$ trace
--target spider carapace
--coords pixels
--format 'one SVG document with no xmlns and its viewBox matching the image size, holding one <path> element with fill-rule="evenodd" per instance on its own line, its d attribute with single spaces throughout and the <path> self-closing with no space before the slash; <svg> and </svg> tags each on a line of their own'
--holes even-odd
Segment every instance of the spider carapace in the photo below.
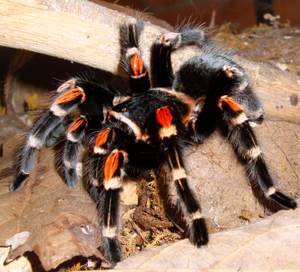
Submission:
<svg viewBox="0 0 300 272">
<path fill-rule="evenodd" d="M 76 170 L 78 162 L 78 154 L 83 140 L 88 137 L 91 144 L 91 157 L 87 184 L 97 205 L 102 236 L 102 244 L 100 250 L 113 266 L 124 258 L 117 235 L 120 228 L 120 194 L 124 177 L 133 175 L 147 176 L 150 170 L 159 175 L 162 166 L 169 169 L 171 178 L 167 185 L 169 201 L 178 205 L 183 213 L 188 226 L 188 235 L 191 243 L 199 247 L 207 245 L 209 238 L 205 220 L 202 214 L 199 201 L 189 186 L 182 154 L 186 147 L 192 144 L 201 144 L 218 128 L 225 132 L 226 138 L 242 161 L 249 176 L 259 186 L 265 197 L 285 209 L 295 209 L 298 203 L 291 197 L 276 189 L 267 169 L 263 156 L 252 128 L 252 124 L 262 122 L 264 114 L 261 104 L 253 91 L 245 70 L 225 52 L 221 50 L 208 38 L 203 30 L 199 28 L 183 27 L 175 32 L 164 34 L 151 46 L 150 70 L 146 66 L 141 56 L 139 39 L 143 29 L 143 22 L 137 19 L 133 19 L 120 27 L 121 47 L 121 63 L 128 75 L 130 87 L 126 95 L 111 90 L 106 86 L 78 77 L 70 79 L 57 88 L 57 94 L 48 111 L 33 126 L 22 149 L 22 161 L 17 174 L 10 186 L 11 191 L 18 191 L 24 184 L 34 167 L 36 153 L 43 145 L 52 146 L 65 134 L 65 144 L 63 158 L 65 179 L 69 188 L 74 188 L 78 181 Z M 173 51 L 189 45 L 197 46 L 199 54 L 184 63 L 175 75 L 172 70 L 171 55 Z M 83 114 L 74 119 L 65 133 L 64 121 L 75 108 Z M 93 115 L 83 107 L 91 100 L 101 109 L 100 114 Z"/>
</svg>

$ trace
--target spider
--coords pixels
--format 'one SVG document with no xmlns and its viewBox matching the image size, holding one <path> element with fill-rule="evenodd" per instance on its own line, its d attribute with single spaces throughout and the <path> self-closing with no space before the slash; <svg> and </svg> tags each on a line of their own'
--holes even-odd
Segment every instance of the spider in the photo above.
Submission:
<svg viewBox="0 0 300 272">
<path fill-rule="evenodd" d="M 171 179 L 167 184 L 169 201 L 179 206 L 183 213 L 188 227 L 188 234 L 190 242 L 199 248 L 207 245 L 209 238 L 206 222 L 201 210 L 199 201 L 189 186 L 187 174 L 183 158 L 183 152 L 189 145 L 201 145 L 217 129 L 221 129 L 237 155 L 244 164 L 250 179 L 257 183 L 266 198 L 276 203 L 283 209 L 295 209 L 298 203 L 291 197 L 276 189 L 267 169 L 262 152 L 256 139 L 252 126 L 263 121 L 264 113 L 261 104 L 253 91 L 247 74 L 243 67 L 231 58 L 229 54 L 220 50 L 207 36 L 202 28 L 182 27 L 175 32 L 163 34 L 151 47 L 150 70 L 144 64 L 140 51 L 140 36 L 143 30 L 143 22 L 137 18 L 120 26 L 121 51 L 121 63 L 128 75 L 130 87 L 126 95 L 111 90 L 103 85 L 78 77 L 71 78 L 58 87 L 56 96 L 49 109 L 33 126 L 22 149 L 22 158 L 18 173 L 11 183 L 10 188 L 12 192 L 20 190 L 34 168 L 36 153 L 43 145 L 52 146 L 65 134 L 65 143 L 63 155 L 64 174 L 68 188 L 74 188 L 78 182 L 76 168 L 78 161 L 78 154 L 83 140 L 88 137 L 91 143 L 91 159 L 87 184 L 97 205 L 102 235 L 102 244 L 100 249 L 112 266 L 124 259 L 120 242 L 117 237 L 120 226 L 120 194 L 125 176 L 148 176 L 150 169 L 158 176 L 162 169 L 169 168 Z M 199 50 L 199 54 L 185 62 L 175 75 L 172 69 L 171 56 L 173 51 L 194 44 Z M 65 132 L 64 121 L 75 109 L 79 109 L 81 115 L 77 116 Z M 87 106 L 91 100 L 98 110 Z"/>
</svg>

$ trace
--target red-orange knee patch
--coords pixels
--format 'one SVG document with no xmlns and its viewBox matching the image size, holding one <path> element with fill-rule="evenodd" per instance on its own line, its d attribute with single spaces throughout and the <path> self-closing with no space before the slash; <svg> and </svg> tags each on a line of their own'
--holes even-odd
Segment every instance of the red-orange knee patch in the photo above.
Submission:
<svg viewBox="0 0 300 272">
<path fill-rule="evenodd" d="M 139 54 L 138 53 L 134 53 L 136 54 L 132 57 L 131 62 L 131 67 L 135 76 L 140 75 L 142 74 L 143 70 L 143 62 Z"/>
<path fill-rule="evenodd" d="M 106 143 L 107 139 L 108 136 L 111 130 L 112 129 L 106 129 L 102 131 L 97 135 L 95 142 L 95 146 L 98 147 L 99 147 L 105 143 Z"/>
<path fill-rule="evenodd" d="M 81 102 L 84 102 L 86 97 L 85 98 L 85 94 L 82 88 L 78 87 L 67 91 L 62 95 L 55 101 L 55 104 L 63 104 L 71 101 L 80 96 L 82 97 L 81 100 Z"/>
<path fill-rule="evenodd" d="M 165 107 L 158 109 L 156 112 L 156 116 L 158 123 L 162 125 L 165 128 L 169 128 L 171 125 L 173 117 L 169 108 L 170 107 Z"/>
<path fill-rule="evenodd" d="M 118 167 L 119 163 L 119 156 L 120 152 L 119 151 L 117 152 L 111 153 L 106 160 L 104 168 L 104 177 L 106 181 L 110 180 L 114 174 Z"/>
<path fill-rule="evenodd" d="M 234 111 L 241 112 L 243 111 L 243 109 L 237 101 L 230 97 L 227 96 L 225 97 L 220 98 L 218 105 L 220 109 L 221 108 L 222 110 L 222 104 L 223 102 L 227 104 L 230 108 L 234 110 Z"/>
<path fill-rule="evenodd" d="M 74 121 L 69 128 L 68 132 L 69 131 L 71 133 L 77 130 L 82 124 L 86 122 L 85 118 L 83 117 L 79 117 L 75 120 Z"/>
</svg>

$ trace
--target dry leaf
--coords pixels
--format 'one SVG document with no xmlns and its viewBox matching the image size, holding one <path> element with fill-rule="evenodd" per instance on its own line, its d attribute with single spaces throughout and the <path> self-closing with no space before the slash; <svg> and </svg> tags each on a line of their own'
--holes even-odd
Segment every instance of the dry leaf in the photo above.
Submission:
<svg viewBox="0 0 300 272">
<path fill-rule="evenodd" d="M 202 269 L 207 268 L 217 270 L 235 270 L 233 271 L 267 270 L 300 269 L 300 209 L 293 211 L 281 211 L 267 218 L 237 229 L 213 234 L 210 238 L 210 242 L 207 248 L 199 249 L 190 244 L 187 239 L 170 245 L 166 245 L 149 249 L 118 264 L 116 269 L 134 269 L 142 271 L 149 269 L 152 271 L 161 271 L 161 269 L 179 268 L 184 269 Z"/>
<path fill-rule="evenodd" d="M 13 262 L 9 264 L 4 264 L 6 258 L 9 253 L 10 249 L 9 247 L 4 247 L 6 248 L 1 247 L 3 248 L 0 248 L 0 271 L 3 272 L 14 272 L 18 271 L 27 272 L 32 272 L 32 267 L 30 263 L 26 257 L 21 257 L 17 259 Z"/>
<path fill-rule="evenodd" d="M 68 189 L 66 185 L 57 173 L 53 164 L 54 152 L 49 149 L 41 151 L 41 156 L 39 162 L 32 175 L 21 190 L 13 193 L 9 192 L 9 184 L 12 178 L 7 178 L 1 181 L 0 192 L 0 204 L 1 208 L 0 221 L 0 246 L 10 246 L 11 249 L 6 261 L 9 262 L 29 251 L 34 251 L 38 256 L 44 268 L 47 270 L 54 268 L 75 256 L 93 256 L 100 260 L 104 259 L 98 249 L 101 241 L 97 215 L 94 203 L 86 192 L 83 184 L 79 184 L 76 189 Z M 8 143 L 4 140 L 4 148 L 6 148 Z M 8 169 L 4 168 L 3 173 Z"/>
</svg>

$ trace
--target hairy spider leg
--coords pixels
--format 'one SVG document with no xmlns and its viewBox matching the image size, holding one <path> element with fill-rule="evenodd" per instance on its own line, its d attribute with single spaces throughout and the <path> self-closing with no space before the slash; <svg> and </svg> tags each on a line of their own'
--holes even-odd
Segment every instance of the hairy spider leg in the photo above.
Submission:
<svg viewBox="0 0 300 272">
<path fill-rule="evenodd" d="M 122 188 L 122 184 L 124 173 L 124 163 L 127 159 L 127 153 L 119 150 L 113 150 L 106 159 L 103 171 L 103 177 L 104 177 L 102 185 L 100 187 L 102 190 L 97 206 L 99 213 L 99 219 L 102 232 L 102 241 L 100 249 L 113 266 L 118 262 L 124 259 L 124 257 L 121 246 L 117 236 L 119 230 L 121 218 L 119 208 L 120 210 L 120 193 Z"/>
<path fill-rule="evenodd" d="M 174 76 L 171 63 L 171 58 L 172 44 L 166 37 L 167 34 L 165 34 L 152 45 L 151 52 L 151 82 L 152 88 L 158 88 L 156 87 L 162 88 L 171 87 L 173 82 Z M 170 34 L 177 34 L 168 38 L 174 43 L 176 43 L 180 37 L 180 34 L 174 33 Z"/>
<path fill-rule="evenodd" d="M 106 128 L 98 133 L 95 139 L 90 173 L 89 190 L 97 205 L 100 226 L 102 233 L 102 240 L 100 248 L 106 259 L 110 262 L 112 267 L 118 262 L 124 259 L 122 248 L 117 236 L 121 224 L 120 223 L 121 219 L 119 210 L 120 208 L 120 193 L 122 189 L 122 185 L 124 173 L 124 165 L 128 160 L 128 155 L 126 151 L 119 150 L 118 148 L 123 143 L 128 141 L 128 136 L 122 131 L 116 128 Z"/>
<path fill-rule="evenodd" d="M 47 147 L 51 147 L 53 146 L 60 140 L 64 133 L 65 129 L 63 122 L 61 122 L 55 127 L 53 129 L 49 134 L 47 138 L 46 137 L 45 146 Z"/>
<path fill-rule="evenodd" d="M 99 187 L 103 182 L 104 177 L 103 172 L 105 162 L 109 154 L 115 149 L 117 149 L 121 142 L 116 138 L 120 135 L 124 136 L 122 132 L 117 129 L 105 128 L 96 135 L 95 140 L 93 146 L 93 154 L 91 158 L 91 165 L 89 173 L 89 182 L 91 186 Z M 95 199 L 97 202 L 98 197 L 96 194 Z M 126 140 L 126 135 L 125 138 Z"/>
<path fill-rule="evenodd" d="M 79 78 L 72 78 L 57 88 L 57 95 L 50 107 L 49 111 L 44 114 L 33 126 L 22 149 L 21 158 L 21 163 L 18 174 L 12 181 L 10 185 L 10 191 L 16 191 L 20 190 L 34 168 L 37 150 L 40 150 L 45 143 L 48 146 L 55 144 L 63 133 L 64 127 L 62 124 L 63 119 L 76 108 L 83 106 L 91 97 L 100 105 L 103 112 L 102 120 L 103 122 L 105 114 L 112 106 L 112 101 L 115 95 L 101 85 Z M 71 182 L 70 178 L 67 182 L 71 187 L 76 184 L 76 180 Z"/>
<path fill-rule="evenodd" d="M 235 100 L 236 94 L 249 88 L 248 85 L 243 83 L 248 79 L 245 76 L 245 72 L 237 66 L 232 66 L 224 65 L 213 83 L 215 90 L 216 97 L 220 95 L 220 97 L 217 103 L 218 107 L 222 112 L 222 117 L 221 119 L 228 129 L 227 138 L 239 157 L 246 161 L 245 167 L 251 180 L 255 181 L 259 186 L 266 198 L 272 200 L 284 209 L 295 209 L 297 205 L 296 201 L 291 197 L 283 193 L 276 189 L 269 173 L 260 148 L 253 130 L 250 125 L 250 121 L 241 105 Z M 214 104 L 215 100 L 210 103 Z"/>
<path fill-rule="evenodd" d="M 20 189 L 23 185 L 26 180 L 29 176 L 33 169 L 35 164 L 35 159 L 37 151 L 44 145 L 46 138 L 51 131 L 56 128 L 59 123 L 61 123 L 65 116 L 69 113 L 81 103 L 85 101 L 86 97 L 83 89 L 79 87 L 74 87 L 76 88 L 69 89 L 59 94 L 58 96 L 52 104 L 49 111 L 38 120 L 33 127 L 28 135 L 27 140 L 22 150 L 22 160 L 19 172 L 17 176 L 13 180 L 10 185 L 10 191 L 16 191 Z"/>
<path fill-rule="evenodd" d="M 64 148 L 63 157 L 64 170 L 65 176 L 66 181 L 69 188 L 75 188 L 78 183 L 78 178 L 76 170 L 78 163 L 78 156 L 82 141 L 83 140 L 88 123 L 87 119 L 83 116 L 78 116 L 72 123 L 69 127 L 67 133 L 66 140 Z"/>
<path fill-rule="evenodd" d="M 242 79 L 239 79 L 244 76 L 243 72 L 236 67 L 228 66 L 229 64 L 226 59 L 224 61 L 223 56 L 220 56 L 220 60 L 217 64 L 217 68 L 209 65 L 209 61 L 212 56 L 210 56 L 206 59 L 203 57 L 202 59 L 196 58 L 195 61 L 203 62 L 203 67 L 196 67 L 199 69 L 203 68 L 203 75 L 201 73 L 202 81 L 206 81 L 205 77 L 209 79 L 210 83 L 207 84 L 207 89 L 205 93 L 205 102 L 198 116 L 196 121 L 193 125 L 196 132 L 197 133 L 196 142 L 202 143 L 213 133 L 220 123 L 220 120 L 222 120 L 222 112 L 218 106 L 218 101 L 222 95 L 231 93 L 233 91 L 230 89 L 234 89 L 235 93 L 234 94 L 238 91 L 243 91 L 242 86 L 243 88 Z"/>
<path fill-rule="evenodd" d="M 75 119 L 73 123 L 70 126 L 67 133 L 64 147 L 63 158 L 65 178 L 69 188 L 75 188 L 78 182 L 78 178 L 76 168 L 78 164 L 78 155 L 81 148 L 82 142 L 85 136 L 90 134 L 95 130 L 101 129 L 103 122 L 107 119 L 108 111 L 112 108 L 114 99 L 120 100 L 123 97 L 117 92 L 112 92 L 104 85 L 89 81 L 83 80 L 77 77 L 77 84 L 84 89 L 87 94 L 87 102 L 79 105 L 78 107 L 82 115 Z"/>
<path fill-rule="evenodd" d="M 225 94 L 220 99 L 218 104 L 223 113 L 223 117 L 228 127 L 228 140 L 231 144 L 238 155 L 247 162 L 246 168 L 249 174 L 250 178 L 255 180 L 263 192 L 266 198 L 271 199 L 285 209 L 294 209 L 298 206 L 296 201 L 291 197 L 276 189 L 275 187 L 264 160 L 262 152 L 259 146 L 253 130 L 250 125 L 247 117 L 241 106 L 233 99 Z"/>
<path fill-rule="evenodd" d="M 121 26 L 120 28 L 121 46 L 122 50 L 121 55 L 121 61 L 122 65 L 129 76 L 129 80 L 131 88 L 131 95 L 141 93 L 149 90 L 150 84 L 147 67 L 142 59 L 140 49 L 140 37 L 143 30 L 143 22 L 138 19 L 132 18 L 130 22 Z"/>
<path fill-rule="evenodd" d="M 156 111 L 156 117 L 159 128 L 158 134 L 161 141 L 161 150 L 164 154 L 165 160 L 167 161 L 171 171 L 172 179 L 171 183 L 168 185 L 169 191 L 169 195 L 171 202 L 177 201 L 176 205 L 179 205 L 184 213 L 189 225 L 189 238 L 192 244 L 196 245 L 198 247 L 206 246 L 209 239 L 206 223 L 201 211 L 200 203 L 191 189 L 188 184 L 187 175 L 182 158 L 181 151 L 182 147 L 178 143 L 178 137 L 179 131 L 176 129 L 179 127 L 172 113 L 172 109 L 167 106 L 166 107 L 160 108 Z"/>
<path fill-rule="evenodd" d="M 123 179 L 124 175 L 128 173 L 140 176 L 149 172 L 149 170 L 157 168 L 157 149 L 144 143 L 135 143 L 133 138 L 131 138 L 123 131 L 116 128 L 106 128 L 98 133 L 95 139 L 94 146 L 94 153 L 92 158 L 89 184 L 90 188 L 90 192 L 96 203 L 99 215 L 99 220 L 102 232 L 102 242 L 100 250 L 113 266 L 118 262 L 124 259 L 122 248 L 117 236 L 120 228 L 121 217 L 119 212 L 120 206 L 120 194 L 122 187 Z"/>
<path fill-rule="evenodd" d="M 204 30 L 186 27 L 176 29 L 179 32 L 173 32 L 167 33 L 161 36 L 153 45 L 151 49 L 151 82 L 153 88 L 160 87 L 162 88 L 167 87 L 172 87 L 174 78 L 171 60 L 171 51 L 190 45 L 195 45 L 201 48 L 205 45 L 212 45 L 212 43 L 205 34 Z"/>
<path fill-rule="evenodd" d="M 203 29 L 199 28 L 191 27 L 187 25 L 185 26 L 179 27 L 175 29 L 175 32 L 180 33 L 181 38 L 180 41 L 176 47 L 177 48 L 175 49 L 184 47 L 190 45 L 195 45 L 199 48 L 201 49 L 206 46 L 210 48 L 210 50 L 215 46 L 213 42 L 208 38 L 206 33 Z"/>
</svg>

